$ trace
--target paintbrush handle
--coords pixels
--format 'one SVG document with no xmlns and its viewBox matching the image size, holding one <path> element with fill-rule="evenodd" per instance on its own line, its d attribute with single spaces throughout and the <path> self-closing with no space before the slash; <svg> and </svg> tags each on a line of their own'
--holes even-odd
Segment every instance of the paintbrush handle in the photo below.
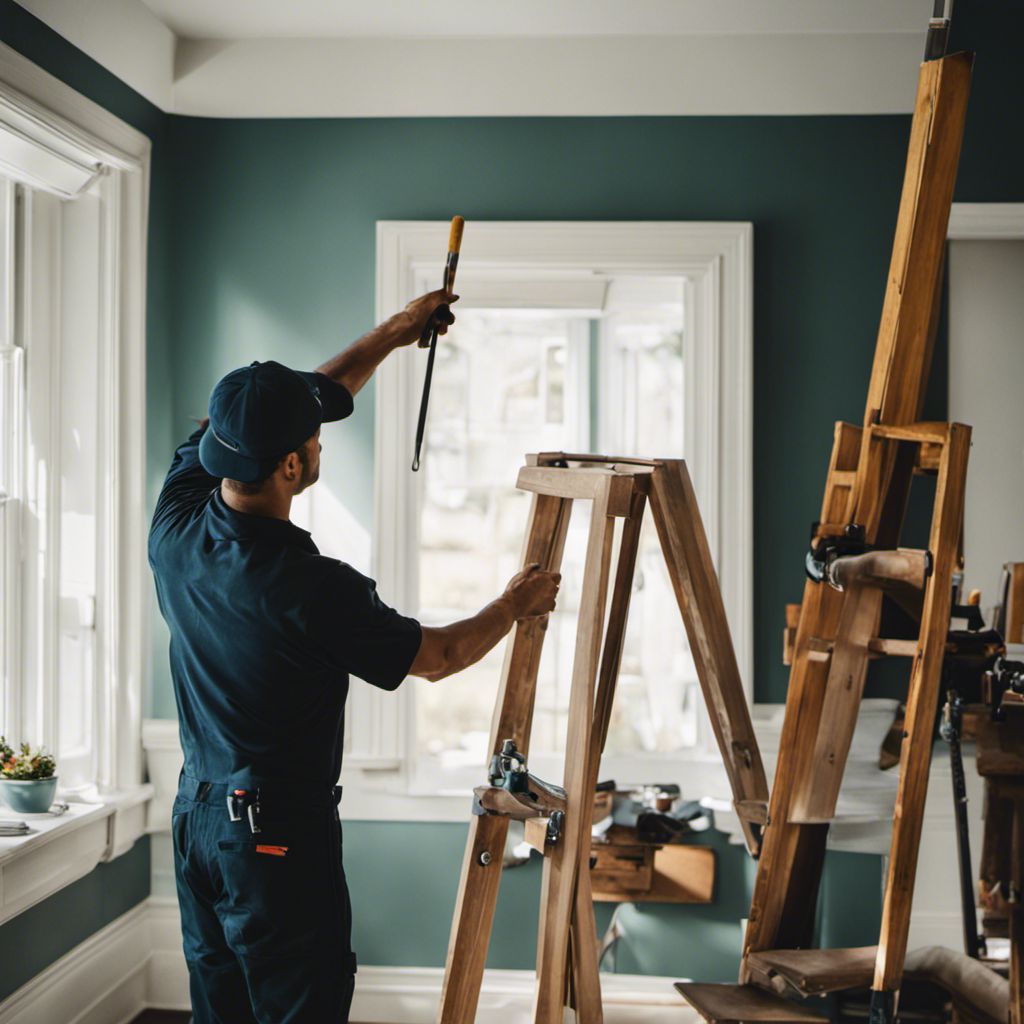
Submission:
<svg viewBox="0 0 1024 1024">
<path fill-rule="evenodd" d="M 451 224 L 448 253 L 443 278 L 442 286 L 446 291 L 451 291 L 454 285 L 455 278 L 465 221 L 463 217 L 455 215 Z M 438 327 L 435 320 L 437 312 L 449 310 L 447 304 L 441 304 L 425 327 L 418 342 L 419 348 L 427 348 L 436 342 Z"/>
</svg>

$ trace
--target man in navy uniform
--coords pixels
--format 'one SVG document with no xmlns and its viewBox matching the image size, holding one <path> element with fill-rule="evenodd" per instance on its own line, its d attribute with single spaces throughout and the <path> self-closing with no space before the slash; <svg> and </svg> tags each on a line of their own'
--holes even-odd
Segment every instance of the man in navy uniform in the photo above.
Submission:
<svg viewBox="0 0 1024 1024">
<path fill-rule="evenodd" d="M 344 563 L 320 555 L 309 534 L 288 521 L 292 498 L 319 478 L 320 424 L 349 416 L 355 396 L 389 352 L 415 342 L 430 322 L 444 333 L 454 320 L 448 305 L 458 297 L 439 290 L 419 298 L 312 373 L 300 373 L 275 362 L 255 363 L 224 376 L 211 395 L 208 420 L 177 450 L 156 507 L 148 546 L 161 610 L 171 630 L 170 657 L 185 761 L 171 826 L 184 942 L 195 1024 L 339 1024 L 348 1020 L 356 967 L 350 944 L 351 911 L 343 868 L 338 810 L 345 702 L 350 674 L 392 691 L 410 674 L 436 681 L 480 660 L 520 619 L 552 611 L 560 576 L 531 567 L 515 576 L 502 594 L 473 617 L 441 628 L 428 628 L 388 607 L 377 595 L 374 582 Z"/>
</svg>

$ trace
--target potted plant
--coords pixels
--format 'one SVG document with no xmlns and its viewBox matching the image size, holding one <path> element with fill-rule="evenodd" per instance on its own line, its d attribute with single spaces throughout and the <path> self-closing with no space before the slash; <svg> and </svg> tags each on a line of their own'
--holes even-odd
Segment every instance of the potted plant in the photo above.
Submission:
<svg viewBox="0 0 1024 1024">
<path fill-rule="evenodd" d="M 23 813 L 44 813 L 53 804 L 57 786 L 56 765 L 55 758 L 41 747 L 33 754 L 27 742 L 22 744 L 19 751 L 15 751 L 7 742 L 4 736 L 0 736 L 0 796 L 13 810 Z"/>
</svg>

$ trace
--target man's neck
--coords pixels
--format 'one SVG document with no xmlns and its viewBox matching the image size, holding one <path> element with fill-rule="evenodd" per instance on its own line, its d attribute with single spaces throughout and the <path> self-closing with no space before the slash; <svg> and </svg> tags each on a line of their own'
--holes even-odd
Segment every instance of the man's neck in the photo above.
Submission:
<svg viewBox="0 0 1024 1024">
<path fill-rule="evenodd" d="M 258 515 L 286 520 L 290 518 L 291 495 L 271 488 L 256 495 L 243 495 L 229 489 L 222 482 L 220 490 L 222 499 L 229 508 L 242 513 Z"/>
</svg>

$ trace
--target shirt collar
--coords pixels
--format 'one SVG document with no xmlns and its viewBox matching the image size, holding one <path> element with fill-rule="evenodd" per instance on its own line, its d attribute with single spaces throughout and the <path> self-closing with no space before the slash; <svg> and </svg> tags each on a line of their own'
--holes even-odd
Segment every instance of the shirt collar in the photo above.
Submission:
<svg viewBox="0 0 1024 1024">
<path fill-rule="evenodd" d="M 264 538 L 295 546 L 312 554 L 320 554 L 309 532 L 287 520 L 238 511 L 227 506 L 219 490 L 214 491 L 208 510 L 211 531 L 217 539 Z"/>
</svg>

